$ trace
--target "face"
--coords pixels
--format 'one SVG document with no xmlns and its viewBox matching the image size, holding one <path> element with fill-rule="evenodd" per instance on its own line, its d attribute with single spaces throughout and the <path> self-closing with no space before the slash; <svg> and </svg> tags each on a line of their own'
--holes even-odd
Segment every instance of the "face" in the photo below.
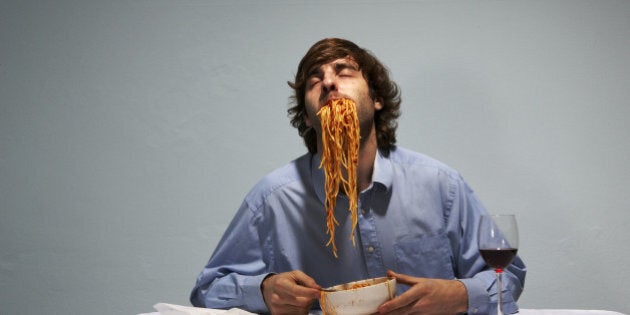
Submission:
<svg viewBox="0 0 630 315">
<path fill-rule="evenodd" d="M 346 98 L 352 99 L 356 103 L 360 127 L 362 141 L 374 137 L 375 142 L 374 125 L 374 113 L 382 108 L 381 103 L 373 100 L 370 96 L 369 86 L 357 64 L 350 58 L 338 59 L 315 68 L 310 72 L 306 83 L 305 98 L 305 104 L 307 116 L 305 120 L 308 126 L 313 127 L 317 134 L 319 140 L 321 136 L 321 124 L 317 115 L 318 110 L 331 99 Z"/>
</svg>

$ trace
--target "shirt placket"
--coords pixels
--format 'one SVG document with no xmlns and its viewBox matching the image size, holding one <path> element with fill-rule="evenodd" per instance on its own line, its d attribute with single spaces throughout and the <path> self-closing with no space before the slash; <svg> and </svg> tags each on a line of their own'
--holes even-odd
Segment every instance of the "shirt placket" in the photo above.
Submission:
<svg viewBox="0 0 630 315">
<path fill-rule="evenodd" d="M 371 207 L 371 203 L 369 202 L 372 191 L 371 190 L 361 194 L 358 206 L 359 208 L 358 227 L 360 235 L 360 239 L 362 248 L 362 252 L 368 273 L 370 277 L 381 277 L 386 275 L 386 271 L 383 262 L 383 251 L 382 244 L 378 241 L 375 219 Z"/>
</svg>

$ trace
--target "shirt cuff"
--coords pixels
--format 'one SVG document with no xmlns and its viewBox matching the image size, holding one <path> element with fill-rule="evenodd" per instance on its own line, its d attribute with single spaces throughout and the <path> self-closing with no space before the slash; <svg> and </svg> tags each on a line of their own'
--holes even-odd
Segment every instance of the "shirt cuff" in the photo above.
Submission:
<svg viewBox="0 0 630 315">
<path fill-rule="evenodd" d="M 468 314 L 488 314 L 489 296 L 484 283 L 481 279 L 473 278 L 466 279 L 457 279 L 464 284 L 467 290 L 468 298 Z"/>
<path fill-rule="evenodd" d="M 245 308 L 252 311 L 256 313 L 265 313 L 269 311 L 266 305 L 262 294 L 261 287 L 262 281 L 271 274 L 263 274 L 261 275 L 247 277 L 244 283 L 243 290 L 243 296 L 247 298 L 245 298 Z"/>
</svg>

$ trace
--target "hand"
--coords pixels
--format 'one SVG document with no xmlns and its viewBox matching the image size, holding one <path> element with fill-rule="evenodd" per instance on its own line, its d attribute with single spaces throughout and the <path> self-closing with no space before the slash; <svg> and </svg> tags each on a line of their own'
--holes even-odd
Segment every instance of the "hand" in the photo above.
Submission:
<svg viewBox="0 0 630 315">
<path fill-rule="evenodd" d="M 308 314 L 313 302 L 319 297 L 321 288 L 313 279 L 301 271 L 295 270 L 293 271 L 272 275 L 263 280 L 261 287 L 264 300 L 271 314 Z"/>
<path fill-rule="evenodd" d="M 455 280 L 420 278 L 396 273 L 392 271 L 388 271 L 388 276 L 396 278 L 398 284 L 405 284 L 411 286 L 406 292 L 383 304 L 379 308 L 379 314 L 454 314 L 467 312 L 468 304 L 468 298 L 466 288 L 462 282 Z"/>
</svg>

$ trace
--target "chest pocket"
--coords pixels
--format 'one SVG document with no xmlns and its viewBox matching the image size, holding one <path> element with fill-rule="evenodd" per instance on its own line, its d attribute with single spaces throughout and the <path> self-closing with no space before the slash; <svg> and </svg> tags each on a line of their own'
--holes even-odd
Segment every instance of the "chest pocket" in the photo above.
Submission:
<svg viewBox="0 0 630 315">
<path fill-rule="evenodd" d="M 396 257 L 397 268 L 396 272 L 418 277 L 450 279 L 454 279 L 454 273 L 452 265 L 452 253 L 448 239 L 445 234 L 441 234 L 433 236 L 426 236 L 414 238 L 407 238 L 402 241 L 397 242 L 394 246 Z"/>
</svg>

